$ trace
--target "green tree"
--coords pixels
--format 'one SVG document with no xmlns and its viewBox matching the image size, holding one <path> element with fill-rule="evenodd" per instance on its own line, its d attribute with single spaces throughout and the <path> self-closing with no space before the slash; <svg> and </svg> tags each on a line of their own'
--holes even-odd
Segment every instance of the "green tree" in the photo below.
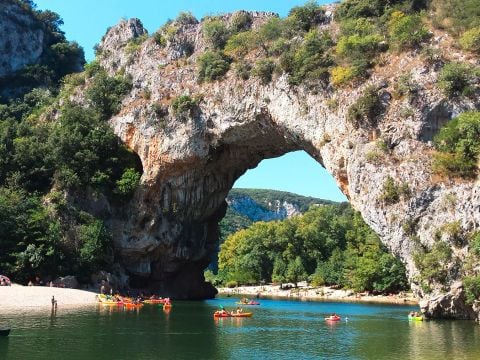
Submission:
<svg viewBox="0 0 480 360">
<path fill-rule="evenodd" d="M 280 288 L 282 288 L 282 283 L 286 282 L 287 277 L 286 275 L 287 269 L 287 265 L 286 263 L 281 256 L 277 256 L 275 259 L 273 267 L 272 276 L 272 281 L 278 283 L 280 283 Z"/>
<path fill-rule="evenodd" d="M 78 235 L 80 243 L 79 257 L 81 265 L 88 268 L 89 272 L 98 270 L 99 266 L 107 260 L 107 256 L 112 239 L 111 240 L 111 235 L 101 220 L 94 220 L 89 223 L 81 225 L 78 230 Z"/>
<path fill-rule="evenodd" d="M 307 278 L 307 274 L 303 265 L 302 260 L 299 256 L 297 256 L 294 261 L 288 263 L 286 277 L 287 275 L 287 280 L 294 283 L 296 288 L 297 287 L 297 283 L 306 279 Z"/>
<path fill-rule="evenodd" d="M 89 100 L 93 107 L 101 116 L 105 120 L 110 118 L 119 111 L 121 102 L 124 95 L 126 95 L 132 86 L 131 82 L 119 76 L 115 77 L 109 77 L 105 71 L 100 71 L 95 75 L 91 86 L 87 89 L 86 94 L 87 99 Z"/>
<path fill-rule="evenodd" d="M 116 192 L 124 196 L 129 196 L 135 191 L 139 184 L 141 175 L 136 169 L 132 168 L 127 168 L 123 173 L 120 179 L 116 181 Z"/>
</svg>

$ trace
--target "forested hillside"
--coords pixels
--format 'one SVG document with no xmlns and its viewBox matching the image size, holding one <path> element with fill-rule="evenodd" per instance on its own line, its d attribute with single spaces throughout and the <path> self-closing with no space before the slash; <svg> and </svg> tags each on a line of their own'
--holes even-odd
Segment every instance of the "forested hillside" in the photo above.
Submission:
<svg viewBox="0 0 480 360">
<path fill-rule="evenodd" d="M 141 167 L 137 157 L 120 142 L 105 120 L 118 110 L 120 99 L 131 86 L 127 78 L 109 76 L 96 64 L 87 65 L 86 72 L 66 75 L 75 71 L 82 71 L 84 62 L 83 51 L 76 43 L 68 43 L 61 28 L 63 21 L 59 15 L 50 11 L 38 11 L 32 1 L 8 0 L 4 4 L 22 16 L 20 25 L 27 20 L 43 32 L 44 45 L 37 62 L 0 78 L 0 189 L 0 273 L 9 274 L 14 281 L 24 282 L 37 276 L 52 278 L 60 275 L 75 274 L 83 281 L 89 281 L 89 275 L 100 269 L 109 268 L 113 261 L 112 235 L 106 224 L 113 211 L 109 204 L 121 204 L 127 200 L 137 185 L 140 177 Z M 88 81 L 92 86 L 85 95 L 88 106 L 81 106 L 70 101 L 74 86 Z M 17 29 L 17 33 L 4 36 L 18 36 L 23 33 Z"/>
<path fill-rule="evenodd" d="M 226 200 L 228 205 L 227 211 L 225 216 L 220 223 L 221 242 L 232 233 L 245 228 L 257 221 L 283 220 L 289 217 L 303 213 L 312 205 L 334 204 L 334 202 L 317 198 L 298 195 L 293 193 L 275 190 L 263 189 L 248 189 L 234 188 L 229 193 Z"/>
</svg>

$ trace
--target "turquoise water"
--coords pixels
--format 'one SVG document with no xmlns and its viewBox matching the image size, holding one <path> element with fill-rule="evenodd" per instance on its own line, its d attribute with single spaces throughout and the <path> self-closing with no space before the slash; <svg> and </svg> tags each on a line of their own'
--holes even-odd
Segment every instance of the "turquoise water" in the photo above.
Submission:
<svg viewBox="0 0 480 360">
<path fill-rule="evenodd" d="M 408 312 L 417 308 L 408 306 L 356 304 L 327 302 L 306 302 L 282 300 L 261 300 L 261 306 L 247 307 L 254 312 L 253 318 L 227 318 L 215 320 L 211 314 L 221 305 L 233 309 L 236 299 L 227 298 L 200 302 L 175 302 L 170 312 L 166 313 L 158 305 L 146 305 L 138 310 L 125 310 L 121 308 L 98 306 L 74 310 L 63 309 L 60 305 L 55 315 L 47 311 L 28 311 L 8 314 L 0 311 L 0 324 L 10 323 L 12 331 L 8 338 L 0 338 L 0 359 L 12 360 L 47 359 L 276 359 L 480 359 L 480 327 L 471 321 L 440 321 L 408 322 L 407 317 Z M 330 324 L 324 321 L 324 316 L 333 312 L 342 316 L 342 322 Z"/>
</svg>

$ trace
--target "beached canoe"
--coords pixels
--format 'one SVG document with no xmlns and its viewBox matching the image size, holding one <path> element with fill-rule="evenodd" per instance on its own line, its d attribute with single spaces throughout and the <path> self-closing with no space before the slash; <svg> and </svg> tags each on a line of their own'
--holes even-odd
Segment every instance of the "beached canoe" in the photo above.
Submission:
<svg viewBox="0 0 480 360">
<path fill-rule="evenodd" d="M 0 336 L 1 336 L 5 337 L 9 335 L 11 329 L 9 328 L 0 328 Z"/>
<path fill-rule="evenodd" d="M 103 305 L 123 305 L 123 302 L 122 301 L 106 300 L 102 300 L 99 302 Z"/>
<path fill-rule="evenodd" d="M 413 316 L 409 315 L 408 318 L 409 321 L 422 321 L 424 320 L 423 316 Z"/>
<path fill-rule="evenodd" d="M 326 321 L 334 322 L 339 321 L 342 319 L 338 316 L 328 316 L 330 317 L 326 317 L 325 320 Z"/>
</svg>

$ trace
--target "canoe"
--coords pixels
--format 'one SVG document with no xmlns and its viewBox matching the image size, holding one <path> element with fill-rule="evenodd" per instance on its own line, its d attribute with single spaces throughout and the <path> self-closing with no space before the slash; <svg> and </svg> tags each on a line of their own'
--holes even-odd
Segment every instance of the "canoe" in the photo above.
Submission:
<svg viewBox="0 0 480 360">
<path fill-rule="evenodd" d="M 1 336 L 5 337 L 9 335 L 11 329 L 9 328 L 0 328 L 0 336 Z"/>
<path fill-rule="evenodd" d="M 223 317 L 221 318 L 228 317 L 252 317 L 253 313 L 247 313 L 249 312 L 242 313 L 236 314 L 238 313 L 227 313 L 215 312 L 214 315 L 214 317 Z"/>
<path fill-rule="evenodd" d="M 254 301 L 251 301 L 247 302 L 236 302 L 237 305 L 260 305 L 260 302 Z"/>
<path fill-rule="evenodd" d="M 338 316 L 330 316 L 328 317 L 327 318 L 326 316 L 325 321 L 329 321 L 334 322 L 339 321 L 342 319 Z"/>
<path fill-rule="evenodd" d="M 236 313 L 231 314 L 232 317 L 252 317 L 253 313 L 250 313 L 246 312 L 244 313 L 240 313 L 236 314 Z"/>
<path fill-rule="evenodd" d="M 124 306 L 127 308 L 139 308 L 143 306 L 143 304 L 139 303 L 140 304 L 130 303 L 124 303 Z"/>
<path fill-rule="evenodd" d="M 144 300 L 143 303 L 150 304 L 164 304 L 165 300 L 163 299 L 146 299 L 148 300 Z"/>
<path fill-rule="evenodd" d="M 423 316 L 410 316 L 409 314 L 408 319 L 408 320 L 413 321 L 421 321 L 425 320 L 423 318 Z"/>
<path fill-rule="evenodd" d="M 105 301 L 101 301 L 99 302 L 103 305 L 121 305 L 124 303 L 120 301 L 113 301 L 103 300 Z"/>
</svg>

